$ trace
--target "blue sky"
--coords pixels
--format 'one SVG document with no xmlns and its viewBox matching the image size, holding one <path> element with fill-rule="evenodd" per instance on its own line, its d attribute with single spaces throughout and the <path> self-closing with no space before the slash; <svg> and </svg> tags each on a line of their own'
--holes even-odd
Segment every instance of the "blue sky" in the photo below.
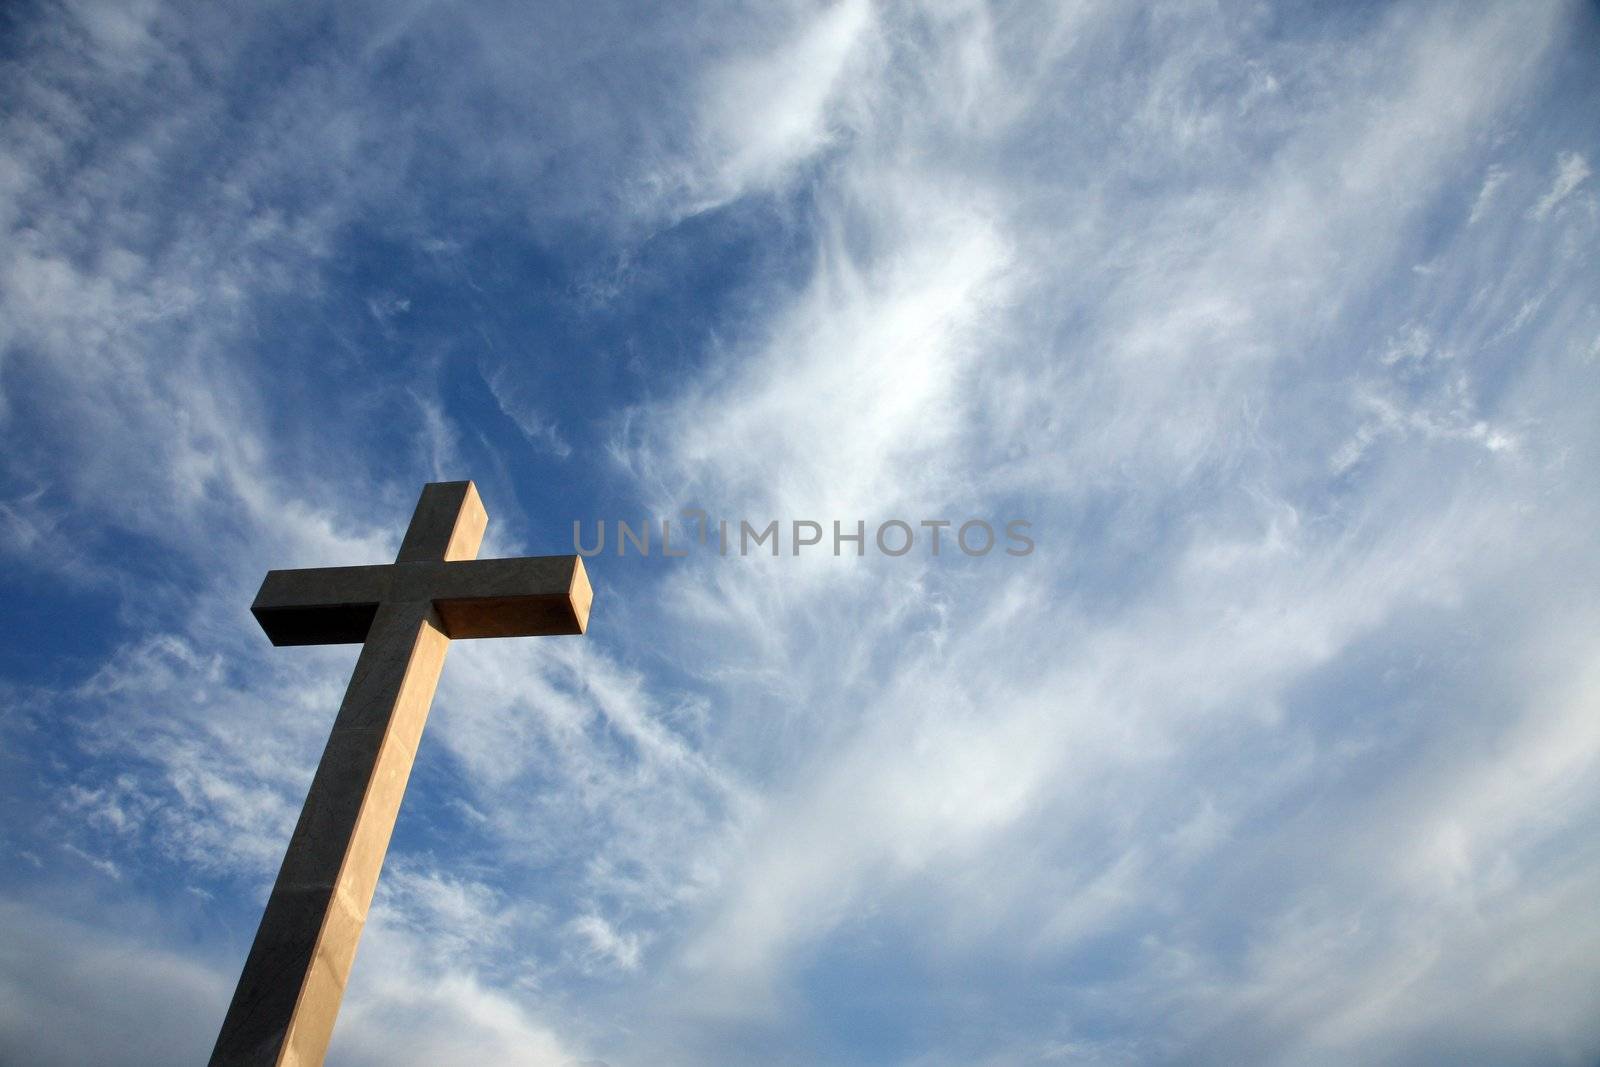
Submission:
<svg viewBox="0 0 1600 1067">
<path fill-rule="evenodd" d="M 452 649 L 328 1062 L 590 1065 L 1593 1064 L 1600 1055 L 1600 419 L 1599 14 L 1594 4 L 897 4 L 261 4 L 247 12 L 152 2 L 11 4 L 0 18 L 0 705 L 0 1062 L 195 1063 L 209 1050 L 355 655 L 352 648 L 271 649 L 246 609 L 266 569 L 390 560 L 422 482 L 472 477 L 492 517 L 484 555 L 569 552 L 572 523 L 707 513 L 736 520 L 1029 519 L 1033 554 L 593 558 L 594 622 L 584 639 L 460 642 Z"/>
</svg>

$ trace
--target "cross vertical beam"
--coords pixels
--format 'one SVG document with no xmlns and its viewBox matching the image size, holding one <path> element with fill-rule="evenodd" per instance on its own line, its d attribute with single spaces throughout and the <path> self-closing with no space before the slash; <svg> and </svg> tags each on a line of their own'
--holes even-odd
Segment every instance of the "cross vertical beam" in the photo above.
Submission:
<svg viewBox="0 0 1600 1067">
<path fill-rule="evenodd" d="M 454 627 L 461 637 L 583 632 L 591 593 L 579 559 L 556 557 L 474 562 L 488 519 L 472 482 L 427 485 L 393 567 L 270 572 L 253 609 L 276 644 L 351 640 L 350 628 L 370 617 L 363 646 L 211 1057 L 212 1067 L 309 1067 L 323 1060 Z M 320 603 L 306 593 L 307 586 L 331 588 Z M 338 579 L 351 574 L 359 595 L 353 597 Z"/>
</svg>

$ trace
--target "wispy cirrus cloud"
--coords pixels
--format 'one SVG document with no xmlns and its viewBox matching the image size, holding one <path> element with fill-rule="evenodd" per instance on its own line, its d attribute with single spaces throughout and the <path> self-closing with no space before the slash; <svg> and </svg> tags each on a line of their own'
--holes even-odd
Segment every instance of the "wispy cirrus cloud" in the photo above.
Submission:
<svg viewBox="0 0 1600 1067">
<path fill-rule="evenodd" d="M 1576 152 L 1566 152 L 1561 155 L 1557 174 L 1549 190 L 1529 212 L 1530 219 L 1543 220 L 1585 182 L 1592 172 L 1584 156 Z"/>
<path fill-rule="evenodd" d="M 1377 279 L 1410 271 L 1417 236 L 1407 220 L 1454 189 L 1477 133 L 1531 76 L 1552 24 L 1477 24 L 1399 14 L 1339 53 L 1342 68 L 1271 76 L 1272 48 L 1201 26 L 1192 41 L 1165 40 L 1159 72 L 1125 106 L 1138 119 L 1087 149 L 1112 165 L 1089 193 L 1058 192 L 1076 210 L 1045 216 L 1012 180 L 925 151 L 949 132 L 937 102 L 895 109 L 885 131 L 864 122 L 823 183 L 848 218 L 871 219 L 846 254 L 824 244 L 769 363 L 755 338 L 737 372 L 630 421 L 628 453 L 646 468 L 662 502 L 783 515 L 854 514 L 852 507 L 1001 508 L 1022 498 L 1047 527 L 1079 534 L 1041 554 L 1062 569 L 992 585 L 920 572 L 905 599 L 938 609 L 906 612 L 889 592 L 862 617 L 858 567 L 819 584 L 794 566 L 706 567 L 679 577 L 673 597 L 720 634 L 719 660 L 749 661 L 730 704 L 823 707 L 842 687 L 823 664 L 875 664 L 844 676 L 853 725 L 807 720 L 797 733 L 818 748 L 747 831 L 745 863 L 678 961 L 705 991 L 688 999 L 709 1018 L 782 1019 L 818 969 L 848 974 L 840 942 L 874 936 L 947 965 L 1000 931 L 1008 972 L 1041 981 L 1110 930 L 1164 930 L 1183 889 L 1229 854 L 1270 866 L 1250 813 L 1362 762 L 1363 746 L 1319 756 L 1315 727 L 1289 717 L 1296 690 L 1360 657 L 1360 650 L 1534 559 L 1508 550 L 1510 536 L 1557 544 L 1564 522 L 1507 527 L 1528 470 L 1572 443 L 1533 433 L 1515 405 L 1491 416 L 1476 357 L 1489 335 L 1525 322 L 1527 275 L 1513 269 L 1476 295 L 1477 313 L 1443 325 L 1442 355 L 1374 350 L 1370 362 L 1319 348 L 1318 334 L 1363 337 Z M 1437 927 L 1426 966 L 1359 942 L 1325 995 L 1348 1004 L 1343 1028 L 1319 1032 L 1274 999 L 1276 953 L 1300 953 L 1298 913 L 1333 883 L 1362 900 L 1343 914 L 1385 924 L 1433 906 L 1426 894 L 1381 906 L 1337 873 L 1338 859 L 1278 888 L 1283 927 L 1263 926 L 1257 962 L 1205 947 L 1201 932 L 1143 934 L 1203 967 L 1260 967 L 1261 985 L 1127 964 L 1144 1009 L 1186 1000 L 1189 981 L 1229 999 L 1243 1043 L 1298 1026 L 1278 1055 L 1342 1055 L 1405 1034 L 1443 1041 L 1408 996 L 1361 1002 L 1363 985 L 1382 972 L 1419 990 L 1447 978 L 1436 962 L 1458 951 L 1506 952 L 1507 941 L 1466 949 Z M 1206 1038 L 1180 1021 L 1161 1035 L 1130 1015 L 1127 1036 L 1092 1043 L 1059 1036 L 1016 1055 L 1030 1063 L 1042 1048 L 1159 1059 Z M 929 204 L 907 188 L 963 190 L 953 213 L 1003 252 L 988 257 L 941 233 L 917 256 L 926 227 L 884 225 Z M 896 305 L 870 298 L 910 275 L 930 286 L 904 365 L 879 332 Z M 1190 747 L 1214 731 L 1263 746 L 1260 791 L 1238 787 L 1236 760 L 1207 769 Z M 1245 126 L 1231 97 L 1195 91 L 1227 52 L 1256 49 Z M 1461 239 L 1412 307 L 1433 318 L 1441 295 L 1480 265 Z M 1382 825 L 1415 803 L 1426 835 L 1456 800 L 1400 792 L 1390 813 L 1339 811 L 1357 825 Z M 1116 186 L 1165 158 L 1190 186 L 1182 197 L 1139 198 Z M 971 34 L 957 44 L 977 84 L 941 83 L 945 99 L 993 91 L 1000 60 L 972 61 Z M 1005 299 L 965 307 L 938 279 L 1005 277 Z M 1307 380 L 1346 402 L 1301 436 Z M 1459 224 L 1520 225 L 1480 191 Z M 1109 529 L 1086 526 L 1080 513 L 1109 494 L 1116 508 Z M 1113 601 L 1072 555 L 1116 572 Z M 1581 741 L 1557 778 L 1586 773 L 1592 748 Z M 1075 855 L 1042 848 L 1042 826 L 1060 826 Z M 1479 900 L 1510 917 L 1515 897 L 1499 885 Z M 913 187 L 887 162 L 911 154 L 922 166 Z M 1246 150 L 1259 127 L 1273 131 L 1264 162 Z M 943 374 L 952 344 L 973 372 Z M 1010 870 L 1013 893 L 972 870 Z M 808 332 L 807 319 L 846 326 L 839 336 Z M 1155 527 L 1175 507 L 1186 521 L 1169 535 Z M 1507 807 L 1536 810 L 1541 783 Z M 726 640 L 744 631 L 750 651 L 731 658 Z M 946 920 L 913 932 L 892 917 Z M 1520 298 L 1519 319 L 1498 320 L 1498 307 Z M 988 134 L 1010 134 L 1017 119 L 1004 113 Z M 778 745 L 796 727 L 750 741 Z"/>
</svg>

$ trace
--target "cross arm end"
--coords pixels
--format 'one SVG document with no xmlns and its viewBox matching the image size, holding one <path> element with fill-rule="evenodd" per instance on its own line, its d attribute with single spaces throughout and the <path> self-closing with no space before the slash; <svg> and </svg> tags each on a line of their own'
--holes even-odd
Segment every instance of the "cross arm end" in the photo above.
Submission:
<svg viewBox="0 0 1600 1067">
<path fill-rule="evenodd" d="M 581 635 L 586 631 L 593 595 L 581 556 L 569 555 L 445 564 L 449 574 L 448 588 L 432 598 L 447 633 L 452 639 L 527 636 Z"/>
<path fill-rule="evenodd" d="M 277 646 L 352 643 L 364 641 L 388 584 L 386 566 L 317 568 L 269 571 L 250 609 L 272 643 Z"/>
</svg>

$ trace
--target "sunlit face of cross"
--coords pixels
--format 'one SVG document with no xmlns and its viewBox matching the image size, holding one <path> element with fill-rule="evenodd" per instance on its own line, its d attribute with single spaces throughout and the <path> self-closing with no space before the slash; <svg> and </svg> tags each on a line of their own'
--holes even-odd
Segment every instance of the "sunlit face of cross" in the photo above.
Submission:
<svg viewBox="0 0 1600 1067">
<path fill-rule="evenodd" d="M 577 555 L 476 560 L 488 519 L 471 481 L 426 485 L 394 564 L 269 571 L 251 609 L 274 645 L 361 642 L 362 649 L 210 1061 L 217 1064 L 304 1065 L 322 1061 L 449 643 L 452 639 L 580 634 L 586 630 L 592 594 L 582 560 Z"/>
</svg>

